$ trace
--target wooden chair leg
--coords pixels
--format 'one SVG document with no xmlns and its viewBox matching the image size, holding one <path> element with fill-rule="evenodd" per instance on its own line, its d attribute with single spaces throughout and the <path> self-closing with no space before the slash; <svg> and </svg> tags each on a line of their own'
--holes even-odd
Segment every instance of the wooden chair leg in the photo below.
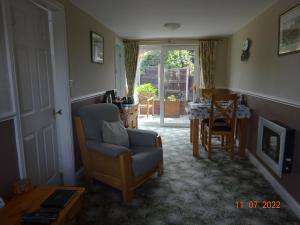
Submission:
<svg viewBox="0 0 300 225">
<path fill-rule="evenodd" d="M 190 122 L 190 143 L 193 143 L 193 121 L 195 120 L 191 119 Z"/>
<path fill-rule="evenodd" d="M 207 139 L 208 138 L 207 135 L 207 131 L 204 130 L 204 135 L 203 139 L 205 139 L 203 141 L 205 149 L 207 152 L 207 148 L 205 146 L 209 145 L 208 144 Z"/>
<path fill-rule="evenodd" d="M 152 106 L 152 117 L 154 114 L 154 101 L 153 99 Z"/>
<path fill-rule="evenodd" d="M 230 156 L 230 159 L 233 160 L 234 146 L 234 138 L 232 135 L 230 138 L 230 148 L 229 152 Z"/>
<path fill-rule="evenodd" d="M 232 160 L 234 156 L 234 154 L 235 142 L 235 138 L 233 133 L 232 135 L 232 147 L 231 145 L 232 153 Z"/>
<path fill-rule="evenodd" d="M 211 156 L 212 146 L 211 141 L 212 143 L 212 138 L 210 134 L 209 133 L 208 142 L 208 159 L 211 160 Z"/>
<path fill-rule="evenodd" d="M 162 176 L 164 172 L 163 162 L 161 162 L 159 166 L 158 172 L 158 176 Z"/>
<path fill-rule="evenodd" d="M 149 102 L 147 100 L 147 117 L 148 119 L 149 111 Z"/>
<path fill-rule="evenodd" d="M 225 135 L 225 149 L 228 153 L 230 146 L 229 148 L 230 139 L 229 141 L 229 136 L 227 135 Z"/>
<path fill-rule="evenodd" d="M 123 189 L 122 192 L 123 202 L 127 205 L 129 205 L 130 204 L 133 197 L 133 191 L 128 189 Z"/>
<path fill-rule="evenodd" d="M 204 145 L 204 138 L 205 140 L 204 133 L 204 124 L 205 123 L 201 122 L 201 143 L 203 147 Z"/>
<path fill-rule="evenodd" d="M 224 135 L 221 135 L 221 146 L 224 147 Z"/>
<path fill-rule="evenodd" d="M 199 119 L 194 119 L 193 124 L 193 140 L 192 138 L 193 144 L 193 156 L 197 158 L 199 158 Z"/>
</svg>

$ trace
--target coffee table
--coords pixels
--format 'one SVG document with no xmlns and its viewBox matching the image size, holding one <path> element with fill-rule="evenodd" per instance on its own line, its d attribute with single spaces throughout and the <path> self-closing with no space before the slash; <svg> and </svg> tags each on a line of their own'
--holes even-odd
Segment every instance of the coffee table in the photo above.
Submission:
<svg viewBox="0 0 300 225">
<path fill-rule="evenodd" d="M 1 225 L 17 225 L 21 224 L 21 218 L 22 214 L 32 212 L 40 208 L 40 204 L 48 198 L 54 191 L 58 189 L 75 190 L 76 192 L 71 198 L 63 209 L 60 211 L 59 216 L 51 225 L 66 225 L 70 224 L 76 220 L 76 217 L 81 208 L 81 201 L 85 188 L 81 187 L 72 187 L 50 186 L 40 186 L 34 188 L 30 191 L 24 194 L 16 195 L 10 200 L 6 204 L 4 208 L 0 209 L 0 219 Z"/>
</svg>

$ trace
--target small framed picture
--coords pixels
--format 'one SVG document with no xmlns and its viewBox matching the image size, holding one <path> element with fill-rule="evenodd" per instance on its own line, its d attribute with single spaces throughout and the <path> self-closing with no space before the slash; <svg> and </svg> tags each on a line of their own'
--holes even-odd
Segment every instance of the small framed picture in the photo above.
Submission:
<svg viewBox="0 0 300 225">
<path fill-rule="evenodd" d="M 299 4 L 280 15 L 279 20 L 279 32 L 278 55 L 283 55 L 288 54 L 295 53 L 300 51 L 300 4 Z"/>
<path fill-rule="evenodd" d="M 91 46 L 91 59 L 92 63 L 96 63 L 103 64 L 104 60 L 104 52 L 103 54 L 104 47 L 103 49 L 104 44 L 103 37 L 96 33 L 92 31 L 90 32 Z"/>
</svg>

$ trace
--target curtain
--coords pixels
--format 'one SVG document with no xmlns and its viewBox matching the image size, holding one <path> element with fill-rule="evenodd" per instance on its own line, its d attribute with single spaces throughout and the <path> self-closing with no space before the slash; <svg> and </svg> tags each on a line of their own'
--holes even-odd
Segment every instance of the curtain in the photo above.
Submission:
<svg viewBox="0 0 300 225">
<path fill-rule="evenodd" d="M 207 40 L 203 41 L 200 41 L 199 46 L 199 53 L 200 67 L 201 71 L 200 74 L 200 79 L 205 88 L 214 88 L 215 64 L 216 66 L 216 52 L 217 42 L 219 41 L 213 40 Z"/>
<path fill-rule="evenodd" d="M 139 45 L 138 41 L 130 40 L 126 40 L 124 41 L 125 57 L 125 63 L 126 75 L 128 91 L 127 96 L 133 97 L 134 91 L 134 86 L 136 74 L 137 65 L 139 49 Z"/>
</svg>

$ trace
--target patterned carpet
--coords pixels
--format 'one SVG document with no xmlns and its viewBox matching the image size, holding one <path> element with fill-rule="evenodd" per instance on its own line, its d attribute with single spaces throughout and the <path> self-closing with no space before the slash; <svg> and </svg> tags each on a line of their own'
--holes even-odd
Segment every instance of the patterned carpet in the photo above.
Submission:
<svg viewBox="0 0 300 225">
<path fill-rule="evenodd" d="M 298 225 L 300 221 L 282 201 L 280 209 L 263 209 L 261 202 L 265 200 L 281 200 L 268 183 L 248 159 L 242 161 L 237 158 L 233 161 L 229 160 L 223 150 L 214 147 L 212 162 L 208 160 L 205 152 L 201 151 L 199 160 L 192 157 L 192 150 L 189 141 L 189 128 L 170 128 L 144 127 L 156 131 L 162 136 L 164 151 L 164 159 L 165 171 L 162 177 L 155 176 L 136 190 L 131 206 L 123 206 L 120 192 L 98 182 L 86 186 L 87 192 L 84 198 L 84 202 L 79 221 L 79 225 L 107 225 L 111 224 L 146 225 L 183 224 L 188 225 L 196 224 L 206 225 Z M 249 208 L 248 203 L 251 199 L 258 202 L 257 208 Z M 244 208 L 236 208 L 235 201 L 244 201 Z"/>
</svg>

